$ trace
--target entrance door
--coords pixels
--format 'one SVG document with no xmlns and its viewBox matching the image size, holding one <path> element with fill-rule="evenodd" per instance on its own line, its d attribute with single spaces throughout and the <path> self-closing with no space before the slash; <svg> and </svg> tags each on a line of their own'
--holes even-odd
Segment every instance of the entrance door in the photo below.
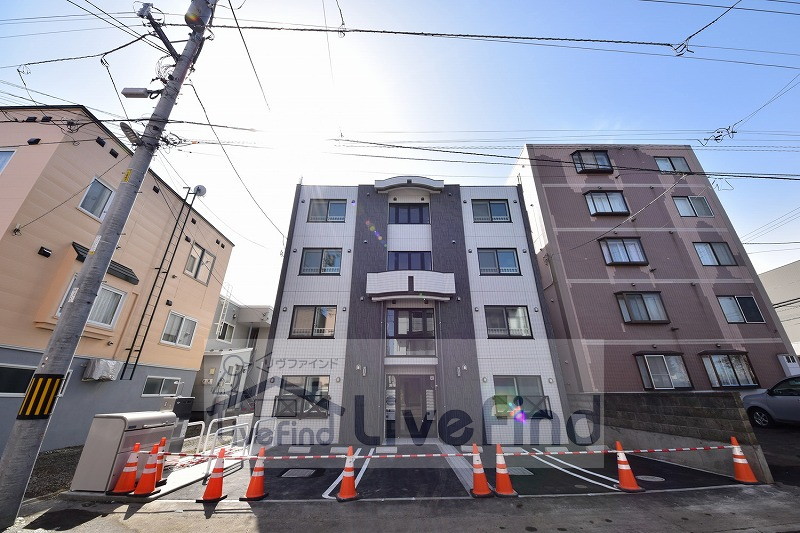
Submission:
<svg viewBox="0 0 800 533">
<path fill-rule="evenodd" d="M 435 437 L 437 433 L 434 402 L 434 382 L 429 375 L 397 375 L 397 415 L 396 428 L 398 437 L 424 438 L 429 437 Z"/>
</svg>

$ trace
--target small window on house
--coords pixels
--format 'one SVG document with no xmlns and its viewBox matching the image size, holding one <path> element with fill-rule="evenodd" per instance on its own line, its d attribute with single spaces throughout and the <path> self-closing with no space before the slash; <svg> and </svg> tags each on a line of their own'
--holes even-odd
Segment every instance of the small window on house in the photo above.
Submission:
<svg viewBox="0 0 800 533">
<path fill-rule="evenodd" d="M 86 212 L 99 219 L 104 218 L 110 204 L 113 194 L 113 190 L 95 178 L 89 186 L 79 206 L 81 210 Z"/>
<path fill-rule="evenodd" d="M 645 389 L 663 390 L 670 389 L 686 389 L 693 388 L 685 367 L 682 357 L 678 355 L 647 354 L 645 355 L 637 355 L 636 360 Z"/>
<path fill-rule="evenodd" d="M 477 254 L 478 255 L 479 269 L 481 275 L 515 275 L 520 273 L 516 249 L 478 249 Z"/>
<path fill-rule="evenodd" d="M 387 267 L 389 271 L 400 270 L 421 270 L 432 271 L 432 265 L 431 252 L 427 251 L 403 251 L 401 252 L 388 252 L 388 265 Z"/>
<path fill-rule="evenodd" d="M 282 376 L 281 387 L 274 405 L 273 416 L 277 418 L 327 418 L 329 410 L 329 376 Z"/>
<path fill-rule="evenodd" d="M 737 264 L 727 243 L 723 242 L 716 242 L 712 243 L 693 243 L 701 262 L 705 266 L 734 266 Z"/>
<path fill-rule="evenodd" d="M 493 376 L 494 386 L 494 415 L 498 418 L 514 418 L 519 421 L 536 418 L 553 418 L 548 397 L 544 395 L 540 375 L 531 376 Z"/>
<path fill-rule="evenodd" d="M 647 265 L 648 261 L 645 254 L 639 238 L 609 238 L 599 240 L 605 261 L 607 265 Z"/>
<path fill-rule="evenodd" d="M 100 288 L 89 315 L 87 324 L 107 328 L 112 328 L 115 324 L 117 318 L 121 309 L 126 293 L 103 283 Z M 76 277 L 73 278 L 63 298 L 60 306 L 57 312 L 56 316 L 60 316 L 62 308 L 66 303 L 75 287 Z"/>
<path fill-rule="evenodd" d="M 337 306 L 295 306 L 290 334 L 290 337 L 297 338 L 332 338 L 334 337 Z"/>
<path fill-rule="evenodd" d="M 217 339 L 226 342 L 231 342 L 234 334 L 235 326 L 226 322 L 221 322 L 220 326 L 218 329 Z"/>
<path fill-rule="evenodd" d="M 686 173 L 691 172 L 684 157 L 675 156 L 677 157 L 655 157 L 655 160 L 660 172 L 665 173 Z"/>
<path fill-rule="evenodd" d="M 346 210 L 346 200 L 337 200 L 311 199 L 309 205 L 308 222 L 345 222 Z"/>
<path fill-rule="evenodd" d="M 629 215 L 629 209 L 625 200 L 623 193 L 619 191 L 595 191 L 584 194 L 590 214 L 594 216 L 601 215 Z"/>
<path fill-rule="evenodd" d="M 710 355 L 703 355 L 702 359 L 712 387 L 716 388 L 729 387 L 752 387 L 757 386 L 754 374 L 747 358 L 745 354 L 712 354 Z"/>
<path fill-rule="evenodd" d="M 764 323 L 765 321 L 761 313 L 755 300 L 752 296 L 717 296 L 718 300 L 728 323 Z"/>
<path fill-rule="evenodd" d="M 174 345 L 189 348 L 192 343 L 194 334 L 197 324 L 196 320 L 179 314 L 174 312 L 170 312 L 161 340 L 162 343 Z"/>
<path fill-rule="evenodd" d="M 389 216 L 388 223 L 393 224 L 430 224 L 429 204 L 425 203 L 391 203 L 389 206 Z"/>
<path fill-rule="evenodd" d="M 661 299 L 660 293 L 656 292 L 625 292 L 621 293 L 617 293 L 616 296 L 625 323 L 666 323 L 669 321 Z"/>
<path fill-rule="evenodd" d="M 171 396 L 176 395 L 180 382 L 180 378 L 170 377 L 148 376 L 146 380 L 142 394 L 142 396 Z"/>
<path fill-rule="evenodd" d="M 27 389 L 29 383 L 35 371 L 35 367 L 23 366 L 0 364 L 0 397 L 23 397 Z"/>
<path fill-rule="evenodd" d="M 572 157 L 577 173 L 609 173 L 613 171 L 608 155 L 606 151 L 598 151 L 586 150 L 584 151 L 577 151 L 572 154 Z"/>
<path fill-rule="evenodd" d="M 0 174 L 2 172 L 10 160 L 14 153 L 13 151 L 0 151 Z"/>
<path fill-rule="evenodd" d="M 253 348 L 256 344 L 259 336 L 259 328 L 255 327 L 251 327 L 249 331 L 248 338 L 246 346 L 249 348 Z"/>
<path fill-rule="evenodd" d="M 701 196 L 674 196 L 673 199 L 677 209 L 681 217 L 713 217 L 714 215 L 705 197 Z"/>
<path fill-rule="evenodd" d="M 527 309 L 525 306 L 485 306 L 485 316 L 487 324 L 487 334 L 489 338 L 531 338 L 531 329 Z"/>
<path fill-rule="evenodd" d="M 478 223 L 505 222 L 511 222 L 510 214 L 507 200 L 472 200 L 473 218 L 473 222 Z"/>
<path fill-rule="evenodd" d="M 336 275 L 340 274 L 342 253 L 341 248 L 337 249 L 309 248 L 303 249 L 300 275 Z"/>
<path fill-rule="evenodd" d="M 202 283 L 208 283 L 209 278 L 213 269 L 215 261 L 215 255 L 210 252 L 195 242 L 192 245 L 185 268 L 185 273 L 196 279 Z"/>
</svg>

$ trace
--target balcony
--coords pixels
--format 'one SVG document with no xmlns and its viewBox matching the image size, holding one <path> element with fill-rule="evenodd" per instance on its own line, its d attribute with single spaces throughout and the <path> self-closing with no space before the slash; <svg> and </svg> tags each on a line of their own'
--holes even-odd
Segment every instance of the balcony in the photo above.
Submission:
<svg viewBox="0 0 800 533">
<path fill-rule="evenodd" d="M 455 295 L 455 285 L 454 274 L 430 271 L 414 270 L 399 270 L 367 274 L 366 294 L 371 296 L 373 301 L 378 301 L 392 299 L 426 299 L 444 301 L 449 301 L 451 296 Z"/>
<path fill-rule="evenodd" d="M 387 343 L 386 357 L 436 357 L 436 343 L 435 338 L 416 338 L 412 339 L 406 338 L 388 338 Z"/>
</svg>

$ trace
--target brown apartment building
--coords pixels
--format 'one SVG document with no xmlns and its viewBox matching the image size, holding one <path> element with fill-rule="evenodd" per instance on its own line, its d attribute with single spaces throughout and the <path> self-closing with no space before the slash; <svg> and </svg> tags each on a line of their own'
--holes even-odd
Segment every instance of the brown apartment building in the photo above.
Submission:
<svg viewBox="0 0 800 533">
<path fill-rule="evenodd" d="M 189 395 L 201 362 L 233 245 L 220 231 L 184 203 L 185 194 L 179 194 L 152 172 L 148 172 L 90 316 L 50 423 L 43 450 L 83 443 L 94 413 L 158 410 L 165 395 Z M 60 307 L 91 245 L 130 160 L 131 151 L 83 106 L 51 107 L 0 107 L 0 228 L 0 351 L 0 449 L 4 444 L 32 374 L 58 320 Z M 135 332 L 150 322 L 148 336 L 134 341 Z"/>
</svg>

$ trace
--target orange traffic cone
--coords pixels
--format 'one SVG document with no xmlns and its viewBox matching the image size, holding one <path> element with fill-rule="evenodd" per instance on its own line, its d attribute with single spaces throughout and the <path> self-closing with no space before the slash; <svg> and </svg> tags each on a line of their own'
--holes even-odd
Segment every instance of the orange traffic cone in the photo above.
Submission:
<svg viewBox="0 0 800 533">
<path fill-rule="evenodd" d="M 268 495 L 265 490 L 264 469 L 265 458 L 264 460 L 265 448 L 261 447 L 258 453 L 258 457 L 254 466 L 251 476 L 250 482 L 246 492 L 245 497 L 239 498 L 240 501 L 256 501 L 264 499 Z"/>
<path fill-rule="evenodd" d="M 744 484 L 757 484 L 759 483 L 757 479 L 754 475 L 744 454 L 736 438 L 732 436 L 731 439 L 731 444 L 733 447 L 732 453 L 733 457 L 733 467 L 735 480 Z"/>
<path fill-rule="evenodd" d="M 159 446 L 156 465 L 156 486 L 162 486 L 167 483 L 167 480 L 163 478 L 164 460 L 164 455 L 166 444 L 166 437 L 162 437 L 160 441 Z"/>
<path fill-rule="evenodd" d="M 132 495 L 138 497 L 146 497 L 160 492 L 160 490 L 155 488 L 156 486 L 156 465 L 158 450 L 158 446 L 156 443 L 153 447 L 150 453 L 146 464 L 135 490 Z"/>
<path fill-rule="evenodd" d="M 228 496 L 222 494 L 223 484 L 224 458 L 225 450 L 221 449 L 218 454 L 216 461 L 211 474 L 209 478 L 202 498 L 195 500 L 199 503 L 216 503 L 226 498 Z"/>
<path fill-rule="evenodd" d="M 510 476 L 506 465 L 501 444 L 496 444 L 496 480 L 494 494 L 500 497 L 515 497 L 519 495 L 512 487 Z"/>
<path fill-rule="evenodd" d="M 335 498 L 340 502 L 344 502 L 356 500 L 360 497 L 356 490 L 355 483 L 353 449 L 351 445 L 348 449 L 345 466 L 339 492 Z"/>
<path fill-rule="evenodd" d="M 615 444 L 617 452 L 618 480 L 620 481 L 615 486 L 621 491 L 633 493 L 640 492 L 644 492 L 645 489 L 641 488 L 637 482 L 625 455 L 622 451 L 623 449 L 620 442 L 616 440 Z"/>
<path fill-rule="evenodd" d="M 478 498 L 492 497 L 494 495 L 489 487 L 480 456 L 477 445 L 473 443 L 472 451 L 473 459 L 473 487 L 470 491 L 470 493 L 473 497 Z"/>
<path fill-rule="evenodd" d="M 122 495 L 132 493 L 136 484 L 136 479 L 140 447 L 140 443 L 135 443 L 134 447 L 112 491 L 107 492 L 108 495 Z"/>
</svg>

